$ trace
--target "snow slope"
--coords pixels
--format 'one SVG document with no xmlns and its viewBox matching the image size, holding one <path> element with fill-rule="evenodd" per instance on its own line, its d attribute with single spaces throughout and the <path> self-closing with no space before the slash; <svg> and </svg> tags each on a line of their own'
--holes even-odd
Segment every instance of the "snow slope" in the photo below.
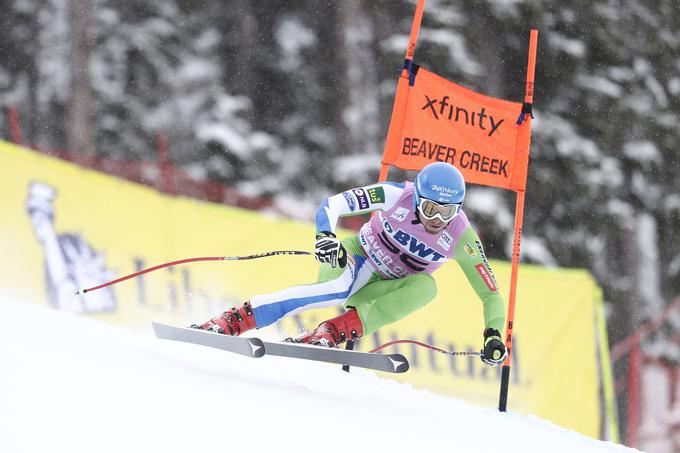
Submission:
<svg viewBox="0 0 680 453">
<path fill-rule="evenodd" d="M 141 332 L 50 310 L 41 306 L 0 301 L 0 452 L 185 452 L 189 451 L 354 452 L 368 451 L 527 452 L 613 452 L 634 451 L 624 447 L 587 438 L 538 419 L 476 407 L 460 401 L 413 388 L 360 370 L 346 375 L 336 366 L 272 357 L 251 359 L 200 346 L 156 340 L 149 331 Z"/>
</svg>

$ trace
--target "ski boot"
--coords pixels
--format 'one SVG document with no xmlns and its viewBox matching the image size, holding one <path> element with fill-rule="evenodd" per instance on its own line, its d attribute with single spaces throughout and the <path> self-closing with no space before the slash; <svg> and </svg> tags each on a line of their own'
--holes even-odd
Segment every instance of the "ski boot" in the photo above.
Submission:
<svg viewBox="0 0 680 453">
<path fill-rule="evenodd" d="M 349 339 L 354 339 L 363 336 L 363 326 L 356 310 L 353 307 L 343 314 L 337 317 L 322 323 L 314 330 L 296 338 L 289 338 L 284 341 L 290 342 L 317 345 L 335 348 L 340 344 Z"/>
<path fill-rule="evenodd" d="M 252 307 L 248 301 L 240 308 L 234 307 L 230 309 L 202 324 L 192 324 L 190 327 L 195 329 L 206 330 L 226 335 L 237 336 L 247 331 L 257 327 Z"/>
</svg>

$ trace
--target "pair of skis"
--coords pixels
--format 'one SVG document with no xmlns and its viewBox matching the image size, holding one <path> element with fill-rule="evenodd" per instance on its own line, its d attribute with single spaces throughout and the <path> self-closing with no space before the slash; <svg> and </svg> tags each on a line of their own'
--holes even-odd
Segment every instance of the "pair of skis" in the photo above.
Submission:
<svg viewBox="0 0 680 453">
<path fill-rule="evenodd" d="M 387 354 L 363 352 L 284 342 L 269 342 L 253 337 L 235 337 L 196 329 L 173 326 L 160 323 L 152 322 L 156 338 L 196 344 L 207 346 L 254 358 L 258 358 L 265 355 L 286 357 L 345 365 L 393 373 L 403 373 L 409 369 L 409 364 L 406 358 L 400 354 Z"/>
</svg>

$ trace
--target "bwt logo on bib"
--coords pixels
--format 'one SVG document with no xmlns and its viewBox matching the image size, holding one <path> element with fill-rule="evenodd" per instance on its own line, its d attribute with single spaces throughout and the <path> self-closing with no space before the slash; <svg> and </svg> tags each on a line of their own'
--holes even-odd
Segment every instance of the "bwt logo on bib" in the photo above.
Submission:
<svg viewBox="0 0 680 453">
<path fill-rule="evenodd" d="M 439 261 L 445 257 L 445 256 L 437 252 L 415 237 L 407 233 L 400 229 L 395 232 L 390 223 L 385 219 L 383 222 L 383 226 L 386 232 L 390 234 L 390 236 L 405 248 L 411 253 L 418 256 L 418 257 L 427 259 L 433 262 Z"/>
</svg>

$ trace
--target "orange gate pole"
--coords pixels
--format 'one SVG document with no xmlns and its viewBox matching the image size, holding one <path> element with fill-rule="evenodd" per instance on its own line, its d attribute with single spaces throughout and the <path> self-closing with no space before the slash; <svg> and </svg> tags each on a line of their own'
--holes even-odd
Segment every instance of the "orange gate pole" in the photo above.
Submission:
<svg viewBox="0 0 680 453">
<path fill-rule="evenodd" d="M 425 4 L 425 0 L 418 0 L 411 29 L 408 45 L 405 56 L 405 66 L 410 64 L 413 59 L 423 14 Z M 378 182 L 386 182 L 389 171 L 389 164 L 382 164 L 379 175 Z M 396 98 L 394 102 L 397 102 Z"/>
<path fill-rule="evenodd" d="M 506 347 L 508 351 L 508 356 L 502 367 L 500 392 L 499 401 L 499 411 L 505 412 L 507 408 L 507 400 L 509 384 L 510 368 L 512 353 L 512 337 L 514 325 L 514 316 L 516 300 L 517 282 L 520 257 L 520 249 L 524 206 L 525 194 L 525 190 L 517 191 L 514 234 L 512 264 L 510 290 L 506 330 Z M 538 30 L 532 29 L 530 35 L 530 39 L 525 96 L 524 102 L 525 106 L 531 106 L 533 102 L 535 65 L 537 44 Z"/>
<path fill-rule="evenodd" d="M 416 44 L 418 37 L 421 22 L 425 4 L 425 0 L 419 0 L 416 9 L 413 21 L 409 39 L 409 44 L 406 52 L 405 59 L 408 60 L 412 60 L 414 56 Z"/>
</svg>

